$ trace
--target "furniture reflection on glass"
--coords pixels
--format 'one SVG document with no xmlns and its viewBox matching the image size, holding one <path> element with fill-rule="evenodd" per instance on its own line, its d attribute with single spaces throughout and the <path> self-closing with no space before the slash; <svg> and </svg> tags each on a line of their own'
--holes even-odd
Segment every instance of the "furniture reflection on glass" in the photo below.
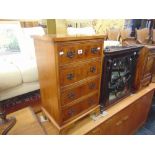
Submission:
<svg viewBox="0 0 155 155">
<path fill-rule="evenodd" d="M 134 80 L 135 69 L 136 67 L 136 62 L 138 55 L 140 47 L 130 46 L 132 47 L 123 47 L 116 46 L 112 47 L 109 47 L 105 49 L 104 54 L 104 59 L 102 76 L 101 93 L 100 101 L 101 105 L 101 112 L 106 108 L 112 105 L 117 102 L 121 99 L 127 96 L 131 93 L 133 80 Z"/>
</svg>

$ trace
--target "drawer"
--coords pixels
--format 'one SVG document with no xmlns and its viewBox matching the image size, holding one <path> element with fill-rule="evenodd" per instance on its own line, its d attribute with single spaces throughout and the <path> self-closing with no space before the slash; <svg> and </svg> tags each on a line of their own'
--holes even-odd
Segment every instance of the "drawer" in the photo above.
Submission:
<svg viewBox="0 0 155 155">
<path fill-rule="evenodd" d="M 141 87 L 144 87 L 150 84 L 151 80 L 151 75 L 147 77 L 145 77 L 145 78 L 141 80 Z"/>
<path fill-rule="evenodd" d="M 63 86 L 70 84 L 71 84 L 78 81 L 83 79 L 87 77 L 87 68 L 83 66 L 74 66 L 72 67 L 60 69 L 60 85 Z"/>
<path fill-rule="evenodd" d="M 85 95 L 86 95 L 91 92 L 99 89 L 99 80 L 97 77 L 97 79 L 89 81 L 88 81 L 85 83 L 81 85 L 79 85 L 74 88 L 67 90 L 63 92 L 61 92 L 61 104 L 62 106 L 75 100 Z"/>
<path fill-rule="evenodd" d="M 99 61 L 92 61 L 94 62 L 83 63 L 80 65 L 75 66 L 71 66 L 64 68 L 60 68 L 60 72 L 59 70 L 60 76 L 60 85 L 63 86 L 68 85 L 73 83 L 84 79 L 88 77 L 94 76 L 100 73 L 101 71 L 100 72 L 101 62 Z"/>
<path fill-rule="evenodd" d="M 99 61 L 95 61 L 97 62 L 90 62 L 87 66 L 87 77 L 93 76 L 99 74 L 101 71 L 101 62 Z"/>
<path fill-rule="evenodd" d="M 89 97 L 86 99 L 82 101 L 81 101 L 78 103 L 63 110 L 62 109 L 62 113 L 63 121 L 66 121 L 78 115 L 79 114 L 80 114 L 86 111 L 92 107 L 94 107 L 94 105 L 98 105 L 99 104 L 98 99 L 98 93 L 96 93 L 96 94 L 90 97 Z"/>
<path fill-rule="evenodd" d="M 64 44 L 62 44 L 58 45 L 57 49 L 58 53 L 59 63 L 61 64 L 70 63 L 81 60 L 85 60 L 89 58 L 100 57 L 102 52 L 102 43 L 93 42 L 89 43 L 91 42 L 82 43 L 84 42 L 80 43 L 72 43 L 68 45 Z"/>
</svg>

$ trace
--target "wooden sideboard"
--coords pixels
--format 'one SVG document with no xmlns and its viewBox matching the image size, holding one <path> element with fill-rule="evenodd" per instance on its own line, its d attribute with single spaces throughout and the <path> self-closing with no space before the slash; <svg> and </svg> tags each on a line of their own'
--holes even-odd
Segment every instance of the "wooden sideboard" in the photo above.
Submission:
<svg viewBox="0 0 155 155">
<path fill-rule="evenodd" d="M 57 36 L 47 35 L 45 36 L 34 36 L 34 41 L 35 45 L 37 62 L 39 74 L 39 78 L 43 111 L 47 114 L 49 118 L 60 132 L 68 125 L 87 115 L 94 110 L 99 107 L 100 84 L 101 78 L 103 50 L 104 35 L 84 36 Z"/>
</svg>

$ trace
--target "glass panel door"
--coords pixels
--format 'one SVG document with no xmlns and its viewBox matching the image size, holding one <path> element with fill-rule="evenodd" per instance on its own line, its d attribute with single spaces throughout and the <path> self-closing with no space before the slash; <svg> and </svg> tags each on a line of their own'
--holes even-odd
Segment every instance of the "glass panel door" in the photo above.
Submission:
<svg viewBox="0 0 155 155">
<path fill-rule="evenodd" d="M 110 79 L 108 84 L 109 90 L 109 102 L 110 102 L 122 97 L 122 96 L 126 95 L 129 90 L 130 84 L 129 86 L 131 79 L 131 64 L 132 58 L 130 57 L 124 57 L 120 58 L 114 58 L 112 62 L 111 69 L 111 74 Z"/>
</svg>

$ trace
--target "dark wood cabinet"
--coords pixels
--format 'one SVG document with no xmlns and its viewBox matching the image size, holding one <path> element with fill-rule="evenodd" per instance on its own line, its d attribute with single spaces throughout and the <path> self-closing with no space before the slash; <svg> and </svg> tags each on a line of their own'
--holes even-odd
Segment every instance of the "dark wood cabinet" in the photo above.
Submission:
<svg viewBox="0 0 155 155">
<path fill-rule="evenodd" d="M 101 78 L 101 72 L 103 52 L 103 46 L 104 36 L 100 35 L 95 35 L 93 36 L 34 36 L 34 41 L 35 45 L 37 62 L 38 66 L 40 87 L 41 95 L 43 110 L 49 117 L 52 122 L 60 132 L 66 127 L 72 123 L 83 117 L 93 111 L 94 109 L 99 107 L 100 84 Z"/>
<path fill-rule="evenodd" d="M 138 56 L 139 56 L 139 50 L 143 47 L 141 46 L 126 46 L 118 47 L 120 46 L 116 47 L 110 47 L 104 50 L 104 61 L 102 69 L 103 69 L 102 74 L 101 92 L 100 99 L 101 108 L 101 112 L 119 101 L 124 98 L 131 94 L 132 90 L 132 86 L 135 74 L 135 70 Z"/>
</svg>

